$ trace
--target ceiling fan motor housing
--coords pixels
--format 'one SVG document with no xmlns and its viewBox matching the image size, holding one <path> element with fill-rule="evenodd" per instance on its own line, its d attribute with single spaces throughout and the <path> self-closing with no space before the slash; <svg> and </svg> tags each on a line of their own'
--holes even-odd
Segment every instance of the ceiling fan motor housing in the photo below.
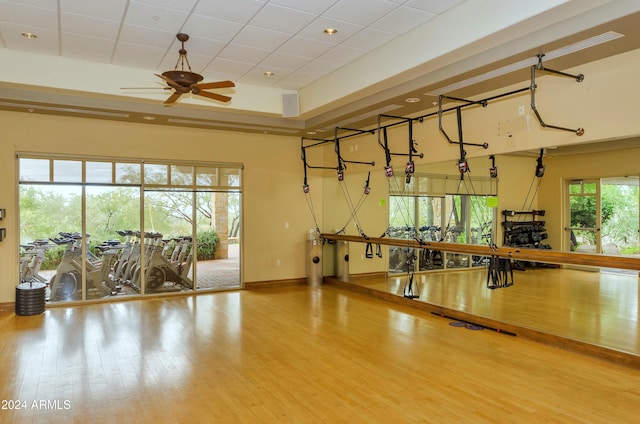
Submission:
<svg viewBox="0 0 640 424">
<path fill-rule="evenodd" d="M 180 85 L 185 87 L 189 87 L 203 80 L 203 76 L 193 72 L 182 70 L 174 70 L 170 71 L 162 72 L 162 75 L 170 79 Z"/>
</svg>

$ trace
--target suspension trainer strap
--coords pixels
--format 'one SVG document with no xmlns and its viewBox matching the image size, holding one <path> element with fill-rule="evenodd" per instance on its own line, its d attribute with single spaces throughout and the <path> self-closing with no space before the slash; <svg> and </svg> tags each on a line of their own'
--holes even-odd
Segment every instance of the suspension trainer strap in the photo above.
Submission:
<svg viewBox="0 0 640 424">
<path fill-rule="evenodd" d="M 369 259 L 373 258 L 373 247 L 371 242 L 367 242 L 369 243 L 366 243 L 365 257 Z"/>
<path fill-rule="evenodd" d="M 404 292 L 404 294 L 403 292 L 405 298 L 414 299 L 419 298 L 419 293 L 414 293 L 413 288 L 414 272 L 411 272 L 408 278 L 408 280 L 406 284 L 405 282 Z"/>
<path fill-rule="evenodd" d="M 513 271 L 510 258 L 503 258 L 492 255 L 489 260 L 487 279 L 487 288 L 492 289 L 503 288 L 511 286 L 514 284 Z"/>
</svg>

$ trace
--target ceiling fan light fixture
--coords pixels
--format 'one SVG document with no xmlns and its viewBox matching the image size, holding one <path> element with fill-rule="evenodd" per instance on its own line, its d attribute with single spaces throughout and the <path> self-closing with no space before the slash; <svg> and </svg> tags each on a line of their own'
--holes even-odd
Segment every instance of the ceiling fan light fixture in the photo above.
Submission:
<svg viewBox="0 0 640 424">
<path fill-rule="evenodd" d="M 168 86 L 174 90 L 170 97 L 163 104 L 168 105 L 175 103 L 183 94 L 189 93 L 209 98 L 223 103 L 231 101 L 231 97 L 225 95 L 203 91 L 210 89 L 215 89 L 235 87 L 235 84 L 231 81 L 221 81 L 202 83 L 203 76 L 192 71 L 187 58 L 187 51 L 184 46 L 184 43 L 189 40 L 189 34 L 179 33 L 175 36 L 181 44 L 178 60 L 174 69 L 170 71 L 166 71 L 161 74 L 154 74 L 165 82 Z M 186 64 L 188 70 L 184 69 Z"/>
</svg>

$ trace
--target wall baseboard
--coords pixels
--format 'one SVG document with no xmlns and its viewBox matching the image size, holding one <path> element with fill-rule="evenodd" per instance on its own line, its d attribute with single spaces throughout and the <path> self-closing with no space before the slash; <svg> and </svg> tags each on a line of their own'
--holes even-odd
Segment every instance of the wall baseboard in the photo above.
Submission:
<svg viewBox="0 0 640 424">
<path fill-rule="evenodd" d="M 387 272 L 382 271 L 380 272 L 371 272 L 367 273 L 351 274 L 349 276 L 349 280 L 351 281 L 355 281 L 371 279 L 376 278 L 385 278 L 388 276 Z M 325 278 L 329 278 L 333 279 L 336 277 L 328 276 Z"/>
<path fill-rule="evenodd" d="M 0 303 L 0 312 L 14 312 L 15 310 L 15 302 L 9 302 L 5 303 Z"/>
<path fill-rule="evenodd" d="M 297 279 L 273 280 L 268 281 L 246 282 L 244 284 L 244 289 L 250 289 L 248 290 L 258 289 L 278 287 L 300 285 L 306 285 L 306 278 L 295 278 Z"/>
</svg>

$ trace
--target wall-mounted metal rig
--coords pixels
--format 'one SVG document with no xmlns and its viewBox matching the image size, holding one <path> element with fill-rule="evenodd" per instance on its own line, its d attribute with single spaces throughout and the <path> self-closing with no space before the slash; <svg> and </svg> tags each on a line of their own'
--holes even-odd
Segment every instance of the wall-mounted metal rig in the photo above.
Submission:
<svg viewBox="0 0 640 424">
<path fill-rule="evenodd" d="M 307 169 L 332 169 L 338 171 L 338 179 L 342 180 L 344 176 L 344 172 L 347 163 L 356 164 L 363 164 L 375 166 L 375 162 L 356 161 L 344 159 L 341 153 L 340 144 L 341 140 L 365 134 L 374 134 L 376 130 L 366 130 L 352 129 L 340 127 L 335 127 L 334 138 L 332 139 L 301 137 L 301 156 L 304 167 L 304 176 L 303 189 L 305 193 L 309 193 L 309 188 L 307 178 Z M 307 149 L 324 145 L 329 143 L 333 143 L 338 163 L 336 167 L 310 165 L 307 159 Z M 349 134 L 339 135 L 339 131 L 349 131 Z M 304 143 L 309 140 L 312 143 Z"/>
<path fill-rule="evenodd" d="M 340 140 L 368 133 L 373 134 L 378 130 L 378 144 L 384 149 L 386 162 L 385 171 L 388 177 L 393 175 L 393 169 L 391 165 L 392 156 L 407 156 L 408 160 L 405 171 L 409 183 L 413 169 L 413 156 L 424 158 L 423 154 L 417 152 L 415 140 L 413 140 L 413 121 L 423 122 L 425 118 L 438 115 L 438 125 L 440 131 L 448 143 L 458 145 L 460 150 L 458 165 L 461 176 L 468 171 L 465 146 L 475 146 L 487 149 L 489 145 L 487 142 L 481 143 L 471 143 L 464 141 L 462 127 L 462 109 L 472 106 L 478 106 L 487 107 L 490 101 L 524 92 L 529 90 L 531 99 L 531 107 L 540 125 L 544 128 L 550 128 L 572 132 L 579 136 L 584 134 L 584 128 L 573 129 L 546 123 L 542 118 L 537 108 L 535 100 L 535 91 L 537 87 L 535 80 L 537 71 L 568 77 L 580 82 L 584 81 L 584 74 L 575 75 L 547 68 L 542 65 L 543 54 L 538 54 L 538 64 L 531 66 L 531 80 L 529 86 L 478 100 L 472 100 L 443 95 L 439 95 L 438 111 L 415 117 L 405 117 L 382 114 L 378 115 L 378 127 L 373 130 L 364 130 L 336 127 L 334 139 L 323 139 L 302 137 L 301 145 L 305 174 L 304 190 L 308 193 L 307 176 L 307 169 L 337 169 L 339 179 L 348 163 L 366 164 L 374 166 L 375 162 L 350 161 L 343 158 L 340 149 Z M 306 157 L 306 149 L 332 142 L 334 143 L 338 161 L 338 167 L 314 166 L 308 164 Z M 407 153 L 392 152 L 389 147 L 387 128 L 407 123 L 409 131 L 409 147 Z M 453 140 L 444 129 L 442 120 L 443 114 L 452 111 L 456 112 L 458 135 L 458 140 Z M 445 99 L 462 103 L 456 106 L 444 109 L 442 104 Z M 382 125 L 382 118 L 396 119 L 398 122 Z M 350 131 L 348 135 L 338 136 L 339 130 Z M 304 140 L 316 141 L 305 146 Z"/>
<path fill-rule="evenodd" d="M 341 153 L 340 144 L 341 140 L 352 137 L 365 134 L 374 134 L 376 130 L 365 130 L 353 129 L 341 127 L 335 127 L 334 136 L 335 150 L 338 162 L 338 179 L 342 180 L 344 176 L 344 170 L 346 170 L 346 163 L 357 164 L 362 164 L 366 165 L 375 166 L 375 161 L 365 162 L 367 161 L 358 161 L 348 160 L 344 159 Z M 350 132 L 349 134 L 341 136 L 338 135 L 341 130 Z"/>
<path fill-rule="evenodd" d="M 409 118 L 390 115 L 380 114 L 378 117 L 378 144 L 382 147 L 385 152 L 386 165 L 385 168 L 385 173 L 387 177 L 393 176 L 393 169 L 391 165 L 391 160 L 392 156 L 401 156 L 408 157 L 408 161 L 405 166 L 406 182 L 409 183 L 412 175 L 416 169 L 412 158 L 415 156 L 422 158 L 424 157 L 423 153 L 419 153 L 416 147 L 417 144 L 413 137 L 413 124 L 414 118 Z M 408 129 L 408 152 L 406 153 L 392 152 L 389 147 L 387 132 L 387 127 L 389 126 L 402 124 L 403 123 L 407 123 Z M 401 120 L 391 125 L 381 126 L 382 117 Z M 382 135 L 383 143 L 381 140 L 381 133 Z M 419 122 L 423 122 L 420 118 Z"/>
<path fill-rule="evenodd" d="M 531 67 L 531 83 L 530 87 L 531 97 L 531 107 L 540 125 L 543 127 L 573 132 L 578 136 L 581 136 L 585 133 L 583 128 L 574 129 L 548 124 L 544 122 L 537 109 L 535 99 L 535 90 L 537 87 L 535 82 L 536 72 L 537 70 L 574 79 L 579 83 L 584 80 L 584 75 L 582 74 L 573 75 L 559 71 L 546 68 L 542 65 L 542 59 L 545 54 L 538 54 L 538 64 Z"/>
</svg>

